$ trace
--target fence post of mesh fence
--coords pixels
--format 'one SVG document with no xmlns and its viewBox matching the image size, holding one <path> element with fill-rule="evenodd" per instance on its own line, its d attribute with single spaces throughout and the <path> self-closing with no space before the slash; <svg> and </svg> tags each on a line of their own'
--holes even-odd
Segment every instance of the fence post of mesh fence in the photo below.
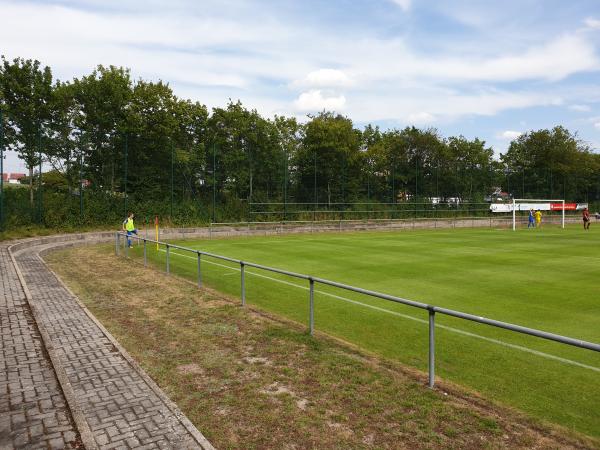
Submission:
<svg viewBox="0 0 600 450">
<path fill-rule="evenodd" d="M 144 261 L 144 266 L 147 266 L 147 240 L 145 239 L 143 239 L 143 243 Z"/>
<path fill-rule="evenodd" d="M 170 272 L 170 247 L 167 243 L 166 245 L 166 273 L 169 274 Z"/>
<path fill-rule="evenodd" d="M 311 336 L 313 335 L 314 331 L 314 281 L 312 277 L 309 277 L 309 294 L 310 292 L 309 299 L 309 332 Z"/>
<path fill-rule="evenodd" d="M 565 226 L 565 201 L 563 198 L 562 203 L 562 227 L 564 230 Z"/>
<path fill-rule="evenodd" d="M 246 303 L 245 298 L 245 265 L 243 261 L 240 261 L 241 282 L 241 294 L 242 306 L 245 306 Z"/>
<path fill-rule="evenodd" d="M 429 388 L 434 388 L 435 368 L 435 311 L 433 307 L 428 307 L 429 319 Z"/>
<path fill-rule="evenodd" d="M 513 197 L 512 209 L 513 225 L 513 231 L 517 230 L 516 229 L 516 201 Z"/>
<path fill-rule="evenodd" d="M 197 272 L 198 280 L 197 280 L 199 289 L 201 286 L 202 288 L 202 282 L 201 263 L 201 254 L 199 250 L 197 253 Z"/>
<path fill-rule="evenodd" d="M 116 233 L 115 234 L 115 255 L 118 256 L 119 256 L 119 248 L 120 244 L 119 239 L 120 241 L 120 236 L 118 232 Z"/>
</svg>

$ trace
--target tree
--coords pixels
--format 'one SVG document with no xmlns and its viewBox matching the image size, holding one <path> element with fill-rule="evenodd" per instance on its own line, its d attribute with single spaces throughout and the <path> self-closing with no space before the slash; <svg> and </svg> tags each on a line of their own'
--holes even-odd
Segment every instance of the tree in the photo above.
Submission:
<svg viewBox="0 0 600 450">
<path fill-rule="evenodd" d="M 454 190 L 453 196 L 472 202 L 482 200 L 484 195 L 489 193 L 492 187 L 492 179 L 490 175 L 493 153 L 493 149 L 485 147 L 485 142 L 476 138 L 473 140 L 469 140 L 462 136 L 450 137 L 447 141 L 447 155 L 444 162 L 446 167 L 450 167 L 455 172 L 446 175 L 443 179 L 443 185 L 448 187 L 452 186 Z M 450 192 L 446 191 L 444 195 L 448 196 Z"/>
<path fill-rule="evenodd" d="M 139 80 L 134 87 L 128 110 L 128 114 L 123 131 L 127 133 L 128 139 L 128 167 L 127 186 L 122 185 L 122 191 L 142 193 L 149 198 L 166 198 L 170 191 L 172 154 L 175 144 L 174 139 L 179 129 L 179 125 L 175 111 L 178 101 L 168 84 L 161 82 L 155 83 Z M 118 160 L 125 164 L 123 151 L 121 146 L 117 152 L 119 156 Z"/>
<path fill-rule="evenodd" d="M 328 204 L 336 202 L 347 202 L 356 197 L 361 178 L 360 165 L 363 157 L 360 152 L 361 140 L 361 132 L 353 128 L 352 122 L 349 118 L 329 112 L 323 112 L 313 117 L 303 128 L 301 146 L 297 153 L 295 161 L 296 170 L 297 196 L 304 201 L 311 201 L 326 200 Z"/>
<path fill-rule="evenodd" d="M 181 186 L 181 194 L 188 198 L 192 195 L 198 193 L 205 183 L 208 164 L 207 146 L 208 120 L 208 112 L 206 106 L 187 100 L 178 100 L 174 105 L 174 113 L 177 126 L 174 137 L 175 159 L 183 182 Z"/>
<path fill-rule="evenodd" d="M 94 186 L 102 186 L 109 187 L 111 192 L 115 192 L 117 180 L 123 163 L 123 149 L 124 137 L 127 131 L 127 123 L 129 106 L 133 92 L 129 70 L 124 68 L 111 66 L 107 68 L 100 65 L 89 75 L 73 81 L 73 93 L 79 112 L 75 119 L 75 125 L 80 135 L 78 138 L 86 159 L 89 174 Z"/>
<path fill-rule="evenodd" d="M 65 176 L 70 193 L 80 176 L 81 150 L 82 145 L 80 141 L 81 134 L 74 125 L 80 111 L 74 98 L 74 86 L 69 83 L 62 83 L 58 80 L 52 91 L 50 102 L 50 117 L 48 129 L 49 133 L 48 143 L 44 149 L 48 160 L 54 169 Z"/>
<path fill-rule="evenodd" d="M 552 129 L 543 129 L 526 133 L 512 141 L 506 154 L 500 156 L 507 173 L 521 175 L 521 182 L 513 185 L 522 184 L 524 193 L 528 196 L 544 197 L 549 198 L 559 197 L 577 200 L 584 200 L 594 181 L 592 174 L 596 167 L 595 160 L 592 156 L 588 145 L 578 139 L 577 135 L 561 126 L 557 126 Z"/>
<path fill-rule="evenodd" d="M 9 130 L 7 134 L 9 138 L 7 148 L 15 151 L 20 159 L 24 161 L 29 173 L 30 203 L 33 207 L 33 170 L 40 162 L 41 152 L 44 144 L 48 142 L 51 98 L 52 94 L 52 73 L 48 66 L 42 68 L 39 61 L 27 60 L 16 58 L 11 62 L 2 57 L 2 75 L 0 79 L 0 87 L 7 114 L 5 121 Z"/>
</svg>

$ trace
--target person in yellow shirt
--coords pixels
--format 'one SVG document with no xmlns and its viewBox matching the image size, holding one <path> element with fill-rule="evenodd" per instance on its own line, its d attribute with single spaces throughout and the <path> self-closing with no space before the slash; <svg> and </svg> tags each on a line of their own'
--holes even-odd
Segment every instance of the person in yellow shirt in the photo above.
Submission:
<svg viewBox="0 0 600 450">
<path fill-rule="evenodd" d="M 127 243 L 129 248 L 131 248 L 132 244 L 130 236 L 133 234 L 137 234 L 137 229 L 135 228 L 134 221 L 134 215 L 131 211 L 128 216 L 124 221 L 122 225 L 123 231 L 126 231 L 127 235 Z"/>
<path fill-rule="evenodd" d="M 537 210 L 534 215 L 535 216 L 536 228 L 538 228 L 541 226 L 542 214 L 540 210 Z"/>
</svg>

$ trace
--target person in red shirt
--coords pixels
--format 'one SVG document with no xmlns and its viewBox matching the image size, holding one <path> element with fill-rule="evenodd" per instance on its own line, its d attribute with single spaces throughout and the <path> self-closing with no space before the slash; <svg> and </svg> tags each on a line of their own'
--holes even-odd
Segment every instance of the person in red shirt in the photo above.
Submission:
<svg viewBox="0 0 600 450">
<path fill-rule="evenodd" d="M 589 230 L 590 224 L 590 215 L 588 209 L 589 208 L 584 208 L 582 216 L 584 228 L 584 230 Z"/>
</svg>

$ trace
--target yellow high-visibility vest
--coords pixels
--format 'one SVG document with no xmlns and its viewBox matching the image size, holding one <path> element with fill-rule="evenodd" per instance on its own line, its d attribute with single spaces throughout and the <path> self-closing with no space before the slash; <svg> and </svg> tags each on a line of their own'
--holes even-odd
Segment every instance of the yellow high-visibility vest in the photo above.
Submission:
<svg viewBox="0 0 600 450">
<path fill-rule="evenodd" d="M 134 222 L 132 218 L 128 218 L 126 223 L 125 228 L 128 231 L 132 231 L 135 229 Z"/>
</svg>

